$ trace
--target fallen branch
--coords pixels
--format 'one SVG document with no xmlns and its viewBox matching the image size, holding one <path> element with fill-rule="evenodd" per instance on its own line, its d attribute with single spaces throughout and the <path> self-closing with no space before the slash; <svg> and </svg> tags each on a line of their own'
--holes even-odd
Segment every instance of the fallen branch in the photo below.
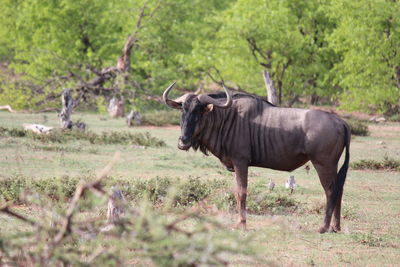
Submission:
<svg viewBox="0 0 400 267">
<path fill-rule="evenodd" d="M 0 110 L 7 110 L 12 113 L 15 113 L 16 111 L 12 109 L 10 105 L 6 105 L 4 106 L 0 106 Z"/>
</svg>

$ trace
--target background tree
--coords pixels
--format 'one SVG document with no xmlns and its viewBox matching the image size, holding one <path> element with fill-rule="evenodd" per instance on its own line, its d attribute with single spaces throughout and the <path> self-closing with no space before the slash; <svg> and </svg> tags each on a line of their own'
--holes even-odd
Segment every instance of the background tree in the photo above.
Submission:
<svg viewBox="0 0 400 267">
<path fill-rule="evenodd" d="M 398 110 L 400 95 L 400 1 L 374 1 L 370 0 L 360 1 L 352 1 L 334 0 L 326 10 L 331 20 L 337 25 L 329 38 L 329 45 L 343 59 L 336 63 L 332 70 L 335 82 L 344 89 L 341 95 L 341 102 L 345 108 L 353 110 L 370 110 L 382 112 L 393 112 Z"/>
<path fill-rule="evenodd" d="M 179 0 L 106 0 L 78 2 L 71 0 L 15 0 L 4 0 L 0 14 L 4 19 L 0 23 L 0 59 L 2 63 L 0 71 L 0 104 L 10 104 L 15 108 L 35 108 L 59 106 L 59 95 L 63 88 L 78 88 L 75 94 L 84 92 L 88 103 L 104 110 L 104 96 L 107 100 L 114 96 L 124 96 L 128 103 L 139 109 L 162 108 L 151 99 L 158 101 L 163 88 L 173 80 L 177 80 L 180 88 L 193 90 L 203 85 L 210 86 L 214 83 L 227 82 L 231 87 L 262 95 L 266 95 L 261 71 L 268 71 L 272 77 L 282 105 L 290 105 L 299 100 L 308 100 L 315 105 L 322 96 L 326 100 L 339 100 L 343 108 L 386 112 L 395 111 L 398 106 L 400 77 L 399 56 L 399 2 L 394 0 L 364 0 L 354 3 L 342 0 L 301 1 L 289 0 L 222 0 L 189 1 Z M 122 55 L 130 36 L 134 36 L 124 71 L 115 72 L 113 68 L 120 66 L 117 60 Z"/>
<path fill-rule="evenodd" d="M 279 97 L 279 102 L 292 100 L 302 95 L 316 94 L 329 96 L 332 90 L 324 81 L 332 64 L 336 59 L 332 50 L 327 47 L 325 36 L 333 27 L 321 10 L 323 5 L 308 1 L 268 1 L 258 0 L 244 1 L 238 0 L 220 16 L 213 18 L 217 21 L 212 25 L 219 25 L 212 30 L 217 32 L 213 38 L 203 37 L 210 41 L 198 42 L 193 52 L 195 56 L 192 60 L 200 62 L 200 68 L 206 71 L 218 70 L 218 74 L 225 79 L 231 81 L 250 92 L 265 95 L 261 71 L 266 70 L 270 72 L 278 91 Z M 202 57 L 209 60 L 196 60 Z"/>
</svg>

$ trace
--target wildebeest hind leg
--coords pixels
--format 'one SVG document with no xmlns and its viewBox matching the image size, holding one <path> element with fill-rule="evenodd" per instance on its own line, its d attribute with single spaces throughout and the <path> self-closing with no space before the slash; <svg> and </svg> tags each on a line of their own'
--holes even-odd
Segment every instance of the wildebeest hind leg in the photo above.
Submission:
<svg viewBox="0 0 400 267">
<path fill-rule="evenodd" d="M 237 185 L 235 195 L 237 203 L 237 208 L 239 215 L 239 219 L 236 227 L 246 229 L 246 206 L 248 174 L 248 166 L 244 164 L 238 163 L 240 164 L 234 164 L 234 166 L 236 181 Z"/>
<path fill-rule="evenodd" d="M 335 207 L 334 203 L 331 203 L 331 198 L 333 191 L 333 186 L 337 176 L 337 165 L 329 166 L 331 165 L 325 165 L 312 161 L 313 164 L 317 172 L 325 192 L 327 204 L 326 205 L 325 216 L 323 224 L 319 229 L 319 233 L 323 233 L 334 230 L 330 226 L 332 218 L 333 211 Z"/>
<path fill-rule="evenodd" d="M 334 232 L 338 232 L 341 231 L 340 222 L 341 210 L 341 206 L 343 190 L 342 189 L 339 193 L 336 204 L 334 209 L 332 221 L 330 230 Z"/>
</svg>

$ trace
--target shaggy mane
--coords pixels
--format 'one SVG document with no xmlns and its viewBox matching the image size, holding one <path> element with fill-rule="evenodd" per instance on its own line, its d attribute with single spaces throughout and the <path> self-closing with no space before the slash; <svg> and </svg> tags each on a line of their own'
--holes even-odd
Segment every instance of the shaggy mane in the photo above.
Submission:
<svg viewBox="0 0 400 267">
<path fill-rule="evenodd" d="M 248 97 L 253 98 L 259 101 L 263 101 L 263 102 L 267 103 L 272 106 L 276 106 L 275 105 L 257 95 L 253 94 L 235 93 L 232 96 L 233 99 L 239 99 Z M 224 92 L 218 92 L 220 93 L 215 93 L 207 94 L 211 97 L 217 99 L 226 99 L 226 93 Z"/>
</svg>

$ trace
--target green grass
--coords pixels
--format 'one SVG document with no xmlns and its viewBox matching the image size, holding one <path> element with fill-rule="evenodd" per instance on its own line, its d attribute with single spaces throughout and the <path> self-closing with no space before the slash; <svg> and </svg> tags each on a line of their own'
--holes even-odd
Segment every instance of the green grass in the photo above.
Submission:
<svg viewBox="0 0 400 267">
<path fill-rule="evenodd" d="M 266 262 L 286 266 L 290 265 L 299 266 L 313 265 L 322 266 L 374 266 L 378 265 L 391 266 L 398 264 L 400 255 L 400 172 L 393 171 L 357 170 L 350 169 L 344 190 L 343 205 L 342 232 L 338 234 L 327 234 L 321 235 L 316 232 L 323 219 L 324 195 L 315 170 L 310 164 L 311 169 L 308 175 L 303 167 L 291 173 L 300 185 L 291 196 L 283 187 L 289 173 L 256 168 L 251 168 L 249 172 L 249 193 L 254 201 L 249 201 L 249 207 L 254 210 L 261 205 L 268 204 L 263 212 L 251 212 L 248 217 L 248 232 L 236 231 L 237 235 L 245 237 L 256 236 L 254 241 L 262 252 L 258 263 L 263 266 Z M 231 193 L 235 185 L 232 175 L 224 169 L 216 158 L 212 156 L 207 157 L 198 152 L 184 152 L 177 149 L 177 140 L 180 133 L 179 127 L 126 127 L 125 119 L 110 119 L 105 116 L 78 113 L 73 115 L 73 119 L 84 121 L 93 133 L 116 132 L 142 133 L 147 132 L 166 143 L 164 147 L 143 147 L 127 144 L 91 144 L 84 140 L 72 140 L 60 143 L 43 143 L 34 139 L 14 137 L 0 137 L 0 177 L 26 177 L 32 181 L 39 181 L 56 177 L 68 179 L 64 186 L 69 189 L 76 177 L 92 177 L 109 162 L 115 151 L 121 151 L 121 157 L 112 170 L 109 182 L 124 186 L 130 202 L 134 203 L 134 196 L 138 197 L 144 190 L 130 187 L 136 180 L 148 185 L 147 190 L 152 190 L 152 181 L 158 177 L 167 177 L 169 182 L 196 180 L 200 183 L 193 182 L 181 187 L 182 204 L 193 201 L 192 191 L 201 196 L 204 188 L 207 194 L 216 198 L 214 203 L 220 211 L 213 215 L 229 229 L 237 220 L 236 212 L 232 209 L 234 202 Z M 400 123 L 395 123 L 369 124 L 370 136 L 352 136 L 351 149 L 351 162 L 358 162 L 362 160 L 371 160 L 382 162 L 385 157 L 400 160 Z M 0 111 L 0 127 L 21 128 L 22 123 L 39 123 L 51 126 L 58 126 L 57 114 L 13 114 Z M 24 224 L 0 214 L 0 232 L 17 232 L 26 228 Z M 31 207 L 18 206 L 18 211 L 38 219 L 40 215 Z M 215 180 L 225 184 L 226 194 L 215 189 L 207 190 Z M 271 177 L 277 184 L 276 192 L 269 193 L 265 185 Z M 237 255 L 234 259 L 234 266 L 243 266 L 247 264 L 246 258 Z M 272 206 L 275 201 L 288 204 L 288 208 L 282 209 L 282 205 Z M 50 186 L 42 190 L 51 192 L 54 188 Z M 105 208 L 99 207 L 95 212 L 105 212 Z"/>
</svg>

